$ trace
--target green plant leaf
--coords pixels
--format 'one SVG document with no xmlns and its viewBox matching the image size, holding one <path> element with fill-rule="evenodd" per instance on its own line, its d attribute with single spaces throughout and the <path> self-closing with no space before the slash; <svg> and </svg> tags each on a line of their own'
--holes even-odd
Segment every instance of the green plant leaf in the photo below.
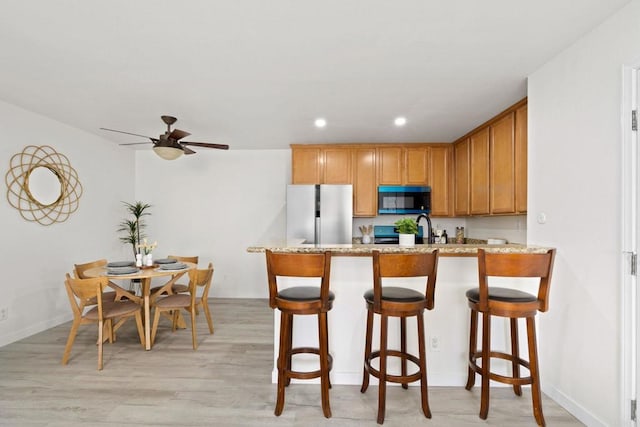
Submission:
<svg viewBox="0 0 640 427">
<path fill-rule="evenodd" d="M 398 229 L 399 234 L 418 234 L 418 227 L 415 219 L 411 218 L 404 218 L 395 222 L 394 224 Z"/>
</svg>

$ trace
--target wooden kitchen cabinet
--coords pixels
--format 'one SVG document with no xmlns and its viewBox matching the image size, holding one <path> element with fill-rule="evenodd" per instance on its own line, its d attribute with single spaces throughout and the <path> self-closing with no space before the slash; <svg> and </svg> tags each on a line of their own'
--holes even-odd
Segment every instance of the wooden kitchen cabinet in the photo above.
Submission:
<svg viewBox="0 0 640 427">
<path fill-rule="evenodd" d="M 429 147 L 406 147 L 404 150 L 404 179 L 402 182 L 403 185 L 409 185 L 424 186 L 429 182 L 430 162 L 430 154 L 432 149 Z"/>
<path fill-rule="evenodd" d="M 467 138 L 454 144 L 454 216 L 466 216 L 470 214 L 470 161 L 469 138 Z"/>
<path fill-rule="evenodd" d="M 489 126 L 490 134 L 490 214 L 516 213 L 515 200 L 515 113 L 510 113 Z"/>
<path fill-rule="evenodd" d="M 454 215 L 497 215 L 526 213 L 527 209 L 527 100 L 523 99 L 487 122 L 472 131 L 454 143 L 454 206 L 453 211 Z"/>
<path fill-rule="evenodd" d="M 449 216 L 451 212 L 451 182 L 452 148 L 451 144 L 404 144 L 403 146 L 383 147 L 378 148 L 378 185 L 401 185 L 430 186 L 432 202 L 431 209 L 431 216 Z"/>
<path fill-rule="evenodd" d="M 322 148 L 323 157 L 323 175 L 324 177 L 321 183 L 326 184 L 352 184 L 353 181 L 351 165 L 352 159 L 352 150 L 348 148 Z"/>
<path fill-rule="evenodd" d="M 353 188 L 354 196 L 353 213 L 354 217 L 373 217 L 377 215 L 377 195 L 376 172 L 376 149 L 372 147 L 361 147 L 352 149 L 353 167 Z"/>
<path fill-rule="evenodd" d="M 351 155 L 351 149 L 342 147 L 304 146 L 292 146 L 292 184 L 352 184 Z"/>
<path fill-rule="evenodd" d="M 489 154 L 490 147 L 489 140 L 489 127 L 477 131 L 469 137 L 470 173 L 470 215 L 478 215 L 489 214 L 490 210 L 490 199 L 489 194 L 490 186 L 490 167 L 489 163 L 490 159 Z"/>
<path fill-rule="evenodd" d="M 427 166 L 428 176 L 426 181 L 431 188 L 431 216 L 448 216 L 451 214 L 452 172 L 452 156 L 453 150 L 451 144 L 445 146 L 429 147 L 428 165 Z"/>
<path fill-rule="evenodd" d="M 292 147 L 292 184 L 320 184 L 322 179 L 322 151 L 318 146 L 306 147 L 298 147 Z"/>
<path fill-rule="evenodd" d="M 434 143 L 414 144 L 324 144 L 310 145 L 292 144 L 292 184 L 352 184 L 354 192 L 354 216 L 363 217 L 377 216 L 377 185 L 408 185 L 431 186 L 432 192 L 432 216 L 450 216 L 453 209 L 452 197 L 453 179 L 453 151 L 452 144 Z"/>
<path fill-rule="evenodd" d="M 528 152 L 527 143 L 528 111 L 526 103 L 515 111 L 515 205 L 517 213 L 527 213 L 527 195 L 528 191 L 527 182 L 527 150 Z"/>
<path fill-rule="evenodd" d="M 402 147 L 398 146 L 393 146 L 391 147 L 379 147 L 377 150 L 378 178 L 378 185 L 403 185 L 404 165 L 404 152 Z"/>
<path fill-rule="evenodd" d="M 379 173 L 378 174 L 378 185 L 413 185 L 422 186 L 427 185 L 428 177 L 429 147 L 423 146 L 410 147 L 404 146 L 394 146 L 390 147 L 379 147 L 377 152 Z"/>
</svg>

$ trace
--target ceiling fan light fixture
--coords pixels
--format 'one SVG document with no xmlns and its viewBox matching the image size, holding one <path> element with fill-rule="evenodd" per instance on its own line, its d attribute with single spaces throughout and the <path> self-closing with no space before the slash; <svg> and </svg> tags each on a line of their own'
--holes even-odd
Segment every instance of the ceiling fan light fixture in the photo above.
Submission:
<svg viewBox="0 0 640 427">
<path fill-rule="evenodd" d="M 174 160 L 178 158 L 184 154 L 184 151 L 178 148 L 172 147 L 160 146 L 156 146 L 152 148 L 156 154 L 160 157 L 166 160 Z"/>
</svg>

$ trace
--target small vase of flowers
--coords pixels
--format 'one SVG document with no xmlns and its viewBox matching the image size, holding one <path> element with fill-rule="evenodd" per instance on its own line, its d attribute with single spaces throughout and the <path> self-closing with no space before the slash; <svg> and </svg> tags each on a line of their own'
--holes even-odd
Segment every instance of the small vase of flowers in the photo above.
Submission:
<svg viewBox="0 0 640 427">
<path fill-rule="evenodd" d="M 153 257 L 152 252 L 157 246 L 157 240 L 153 243 L 148 243 L 146 237 L 142 243 L 138 244 L 138 248 L 143 255 L 143 265 L 148 266 L 153 266 Z"/>
</svg>

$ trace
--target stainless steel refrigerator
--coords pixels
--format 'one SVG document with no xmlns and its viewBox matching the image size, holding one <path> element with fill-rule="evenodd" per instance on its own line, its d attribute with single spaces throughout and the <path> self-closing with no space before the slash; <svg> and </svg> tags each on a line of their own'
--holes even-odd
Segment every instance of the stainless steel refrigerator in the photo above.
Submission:
<svg viewBox="0 0 640 427">
<path fill-rule="evenodd" d="M 351 185 L 287 185 L 287 242 L 313 243 L 318 245 L 335 244 L 352 244 L 352 196 L 353 190 Z"/>
</svg>

